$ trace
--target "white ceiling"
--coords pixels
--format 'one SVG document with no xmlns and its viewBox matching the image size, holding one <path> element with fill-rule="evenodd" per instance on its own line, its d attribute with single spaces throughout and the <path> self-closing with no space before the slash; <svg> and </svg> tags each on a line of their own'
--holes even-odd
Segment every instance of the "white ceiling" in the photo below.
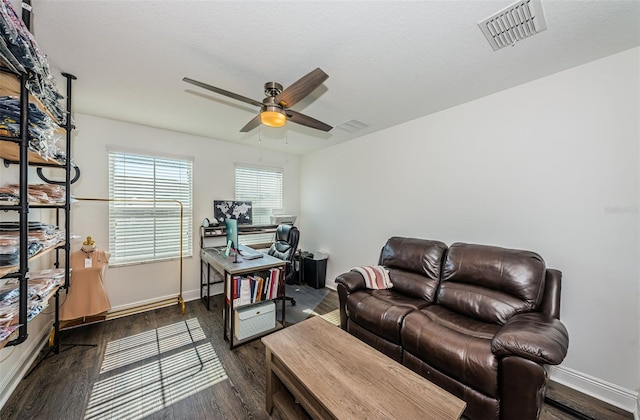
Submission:
<svg viewBox="0 0 640 420">
<path fill-rule="evenodd" d="M 549 29 L 512 47 L 493 52 L 476 23 L 512 3 L 512 1 L 187 1 L 34 1 L 33 32 L 54 69 L 70 72 L 79 78 L 74 85 L 74 111 L 227 141 L 258 145 L 258 131 L 262 132 L 262 147 L 302 154 L 383 129 L 627 49 L 640 45 L 640 1 L 570 1 L 542 0 Z M 264 128 L 247 133 L 238 132 L 258 112 L 258 108 L 201 89 L 181 81 L 186 76 L 261 101 L 264 82 L 275 81 L 287 86 L 318 66 L 329 75 L 329 80 L 292 108 L 333 126 L 355 119 L 371 126 L 352 134 L 336 128 L 327 133 L 287 123 L 288 149 L 284 143 L 285 129 Z M 60 91 L 65 89 L 59 76 Z"/>
</svg>

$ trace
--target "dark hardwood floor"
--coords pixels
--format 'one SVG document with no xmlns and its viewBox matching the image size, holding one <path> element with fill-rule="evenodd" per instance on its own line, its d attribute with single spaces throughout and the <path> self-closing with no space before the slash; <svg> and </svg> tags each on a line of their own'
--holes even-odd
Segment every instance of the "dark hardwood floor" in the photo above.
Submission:
<svg viewBox="0 0 640 420">
<path fill-rule="evenodd" d="M 95 343 L 97 347 L 73 347 L 43 361 L 40 366 L 21 382 L 0 412 L 0 419 L 83 419 L 90 420 L 136 418 L 163 419 L 268 419 L 265 409 L 265 388 L 264 347 L 258 339 L 230 351 L 222 336 L 222 296 L 215 296 L 210 312 L 198 301 L 187 302 L 185 315 L 180 314 L 178 305 L 64 331 L 62 336 L 63 348 L 65 343 Z M 555 399 L 595 419 L 629 419 L 632 415 L 552 382 L 548 392 Z M 331 291 L 313 311 L 319 315 L 328 314 L 338 307 L 337 292 Z M 545 404 L 541 418 L 562 420 L 580 418 Z M 296 304 L 295 310 L 305 309 Z M 305 293 L 314 293 L 310 288 Z"/>
</svg>

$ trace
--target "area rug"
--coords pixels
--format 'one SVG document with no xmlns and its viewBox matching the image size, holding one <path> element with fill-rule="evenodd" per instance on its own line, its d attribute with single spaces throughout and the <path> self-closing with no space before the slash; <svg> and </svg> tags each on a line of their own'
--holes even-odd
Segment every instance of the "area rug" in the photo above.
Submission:
<svg viewBox="0 0 640 420">
<path fill-rule="evenodd" d="M 298 323 L 315 314 L 315 309 L 330 292 L 326 289 L 315 289 L 306 285 L 286 285 L 286 296 L 295 298 L 296 305 L 292 305 L 290 301 L 286 301 L 286 315 L 285 320 L 286 324 Z M 277 304 L 277 320 L 281 319 L 281 305 L 279 301 Z"/>
<path fill-rule="evenodd" d="M 337 309 L 335 310 L 325 314 L 317 314 L 317 317 L 318 316 L 333 324 L 337 326 L 340 326 L 340 311 L 341 310 Z"/>
</svg>

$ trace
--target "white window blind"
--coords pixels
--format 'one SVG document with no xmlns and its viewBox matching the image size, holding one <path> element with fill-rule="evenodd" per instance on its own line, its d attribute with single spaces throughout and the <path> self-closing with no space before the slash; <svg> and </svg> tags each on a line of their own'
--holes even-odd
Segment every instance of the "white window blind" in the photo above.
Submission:
<svg viewBox="0 0 640 420">
<path fill-rule="evenodd" d="M 281 169 L 263 168 L 237 165 L 235 169 L 235 199 L 243 201 L 252 201 L 253 225 L 267 225 L 271 224 L 270 218 L 274 209 L 278 210 L 282 208 L 283 196 L 283 174 Z M 274 234 L 266 234 L 264 235 L 256 235 L 244 236 L 240 238 L 241 242 L 249 245 L 253 244 L 274 242 Z"/>
<path fill-rule="evenodd" d="M 109 248 L 112 255 L 110 262 L 114 265 L 147 262 L 177 258 L 180 254 L 180 207 L 176 200 L 183 204 L 183 229 L 182 233 L 183 257 L 192 256 L 192 161 L 111 151 L 109 155 L 109 195 L 111 199 L 109 210 Z"/>
</svg>

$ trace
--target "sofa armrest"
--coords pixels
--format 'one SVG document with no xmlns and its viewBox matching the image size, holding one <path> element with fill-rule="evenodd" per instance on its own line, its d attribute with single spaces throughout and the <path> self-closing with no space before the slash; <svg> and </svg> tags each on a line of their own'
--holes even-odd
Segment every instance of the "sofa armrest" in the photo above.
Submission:
<svg viewBox="0 0 640 420">
<path fill-rule="evenodd" d="M 340 275 L 336 279 L 337 289 L 339 297 L 340 323 L 341 328 L 346 331 L 348 330 L 348 315 L 346 309 L 346 303 L 349 294 L 359 290 L 366 289 L 364 277 L 358 271 L 351 271 Z"/>
<path fill-rule="evenodd" d="M 502 327 L 494 337 L 491 344 L 493 353 L 499 356 L 516 355 L 538 363 L 556 365 L 562 362 L 567 353 L 569 341 L 567 329 L 559 320 L 543 314 L 534 312 L 515 315 Z"/>
<path fill-rule="evenodd" d="M 366 288 L 365 281 L 363 277 L 359 272 L 355 271 L 350 271 L 339 275 L 336 279 L 336 283 L 343 285 L 347 292 L 350 293 L 354 292 L 358 290 L 363 290 Z"/>
</svg>

